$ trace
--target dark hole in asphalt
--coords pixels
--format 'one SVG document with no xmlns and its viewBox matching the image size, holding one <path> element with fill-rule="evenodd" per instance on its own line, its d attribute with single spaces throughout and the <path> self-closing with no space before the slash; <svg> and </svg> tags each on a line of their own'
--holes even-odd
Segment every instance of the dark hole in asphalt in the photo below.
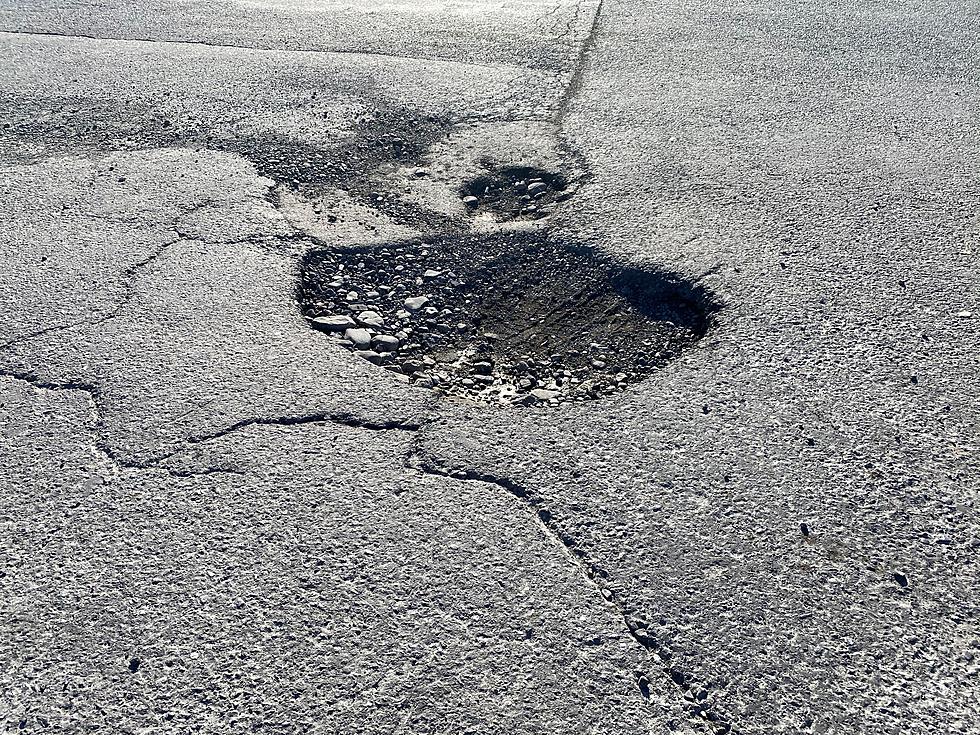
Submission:
<svg viewBox="0 0 980 735">
<path fill-rule="evenodd" d="M 668 272 L 613 263 L 585 248 L 537 234 L 505 233 L 390 243 L 369 249 L 317 250 L 307 254 L 303 264 L 299 298 L 309 323 L 345 348 L 419 386 L 483 403 L 555 404 L 601 398 L 645 378 L 706 333 L 715 304 L 704 289 Z"/>
<path fill-rule="evenodd" d="M 460 192 L 463 202 L 471 212 L 490 211 L 500 220 L 539 219 L 553 211 L 555 203 L 566 200 L 571 194 L 568 180 L 563 174 L 532 167 L 516 167 L 494 168 L 488 162 L 484 161 L 487 174 L 476 177 L 462 186 Z"/>
</svg>

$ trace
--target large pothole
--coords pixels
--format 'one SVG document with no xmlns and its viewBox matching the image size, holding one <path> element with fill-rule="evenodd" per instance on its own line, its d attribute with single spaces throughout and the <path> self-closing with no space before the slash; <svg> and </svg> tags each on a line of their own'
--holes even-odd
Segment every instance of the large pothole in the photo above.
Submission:
<svg viewBox="0 0 980 735">
<path fill-rule="evenodd" d="M 311 325 L 360 357 L 396 373 L 417 385 L 485 403 L 553 404 L 602 398 L 646 377 L 704 334 L 715 304 L 703 289 L 672 274 L 611 263 L 589 250 L 539 234 L 507 233 L 398 242 L 368 249 L 316 250 L 305 256 L 300 289 L 301 305 Z"/>
</svg>

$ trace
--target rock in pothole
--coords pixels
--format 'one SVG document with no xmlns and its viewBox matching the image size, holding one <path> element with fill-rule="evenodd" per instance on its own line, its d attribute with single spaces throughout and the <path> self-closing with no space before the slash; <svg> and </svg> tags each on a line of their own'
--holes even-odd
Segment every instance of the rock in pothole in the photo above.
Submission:
<svg viewBox="0 0 980 735">
<path fill-rule="evenodd" d="M 508 167 L 496 169 L 488 168 L 487 173 L 470 180 L 460 190 L 462 201 L 471 212 L 490 211 L 498 220 L 529 220 L 538 219 L 552 213 L 556 202 L 565 201 L 571 194 L 568 181 L 564 175 L 532 167 Z"/>
<path fill-rule="evenodd" d="M 397 242 L 369 249 L 319 250 L 306 255 L 301 280 L 301 305 L 312 326 L 350 351 L 423 387 L 485 403 L 547 405 L 601 398 L 642 380 L 704 334 L 715 306 L 705 290 L 671 274 L 608 262 L 587 249 L 531 233 L 503 233 L 491 235 Z"/>
</svg>

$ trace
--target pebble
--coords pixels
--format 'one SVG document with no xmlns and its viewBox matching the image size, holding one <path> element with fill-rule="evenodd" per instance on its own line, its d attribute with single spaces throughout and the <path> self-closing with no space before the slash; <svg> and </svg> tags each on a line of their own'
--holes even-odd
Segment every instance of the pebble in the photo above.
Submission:
<svg viewBox="0 0 980 735">
<path fill-rule="evenodd" d="M 374 311 L 369 310 L 360 312 L 357 316 L 357 321 L 362 325 L 379 329 L 385 326 L 385 321 L 381 315 Z"/>
<path fill-rule="evenodd" d="M 371 333 L 367 329 L 361 328 L 350 328 L 345 331 L 344 335 L 345 339 L 350 341 L 355 348 L 359 350 L 365 350 L 370 347 L 372 339 Z"/>
<path fill-rule="evenodd" d="M 527 189 L 530 194 L 533 195 L 539 192 L 543 193 L 548 187 L 546 183 L 540 182 L 536 182 L 530 184 Z"/>
<path fill-rule="evenodd" d="M 383 358 L 382 355 L 376 352 L 368 350 L 359 350 L 354 353 L 355 355 L 375 364 L 380 364 Z"/>
<path fill-rule="evenodd" d="M 404 305 L 407 310 L 412 312 L 417 311 L 429 303 L 429 299 L 424 296 L 418 296 L 405 299 Z"/>
<path fill-rule="evenodd" d="M 355 327 L 356 323 L 351 317 L 344 315 L 333 315 L 314 318 L 311 323 L 316 328 L 322 331 L 331 332 L 343 332 L 349 328 Z"/>
<path fill-rule="evenodd" d="M 559 392 L 554 390 L 538 389 L 534 389 L 529 392 L 529 396 L 533 397 L 536 401 L 547 401 L 559 397 Z"/>
<path fill-rule="evenodd" d="M 423 273 L 422 278 L 426 280 L 431 280 L 437 278 L 442 275 L 441 271 L 429 269 Z"/>
<path fill-rule="evenodd" d="M 399 338 L 388 335 L 377 335 L 372 340 L 372 345 L 377 352 L 391 352 L 397 350 L 400 344 Z"/>
<path fill-rule="evenodd" d="M 467 206 L 472 208 L 475 207 L 479 204 L 479 200 L 473 196 L 467 196 L 462 199 L 462 202 Z"/>
</svg>

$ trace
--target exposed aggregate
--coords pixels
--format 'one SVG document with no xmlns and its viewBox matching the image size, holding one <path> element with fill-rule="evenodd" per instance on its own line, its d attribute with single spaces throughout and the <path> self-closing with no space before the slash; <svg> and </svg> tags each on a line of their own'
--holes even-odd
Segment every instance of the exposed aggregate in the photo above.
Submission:
<svg viewBox="0 0 980 735">
<path fill-rule="evenodd" d="M 660 273 L 606 263 L 588 251 L 536 235 L 512 234 L 396 243 L 368 250 L 320 250 L 309 255 L 304 266 L 300 298 L 311 325 L 360 357 L 393 372 L 416 385 L 484 403 L 532 405 L 593 399 L 612 394 L 643 378 L 697 338 L 706 329 L 710 303 L 698 289 Z"/>
</svg>

